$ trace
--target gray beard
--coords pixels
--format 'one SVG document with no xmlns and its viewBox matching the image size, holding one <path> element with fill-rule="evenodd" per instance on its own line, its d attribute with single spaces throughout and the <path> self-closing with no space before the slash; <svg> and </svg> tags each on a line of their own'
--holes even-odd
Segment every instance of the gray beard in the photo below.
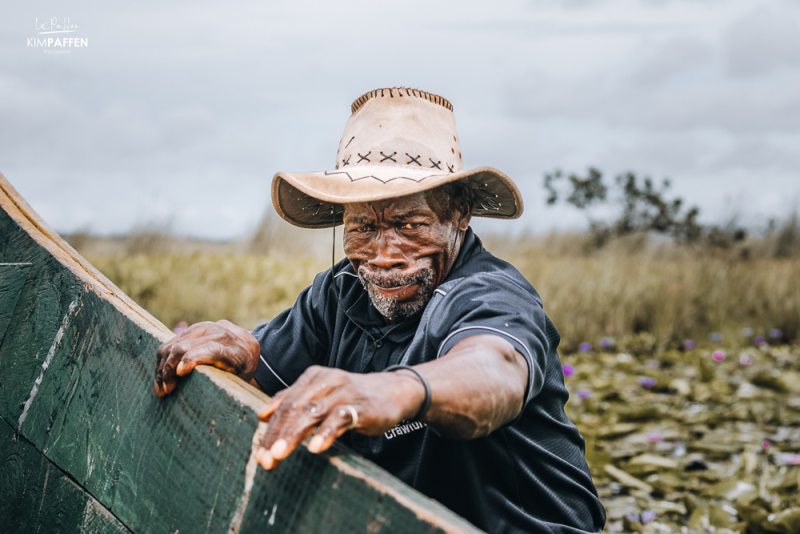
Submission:
<svg viewBox="0 0 800 534">
<path fill-rule="evenodd" d="M 435 288 L 433 286 L 434 273 L 432 269 L 424 269 L 412 276 L 391 275 L 387 276 L 376 276 L 359 269 L 358 276 L 362 284 L 367 291 L 373 305 L 386 319 L 393 321 L 405 319 L 414 315 L 424 309 L 432 296 Z M 386 288 L 397 287 L 413 283 L 419 284 L 419 289 L 416 297 L 412 301 L 400 302 L 396 299 L 381 294 L 376 290 L 376 286 Z"/>
</svg>

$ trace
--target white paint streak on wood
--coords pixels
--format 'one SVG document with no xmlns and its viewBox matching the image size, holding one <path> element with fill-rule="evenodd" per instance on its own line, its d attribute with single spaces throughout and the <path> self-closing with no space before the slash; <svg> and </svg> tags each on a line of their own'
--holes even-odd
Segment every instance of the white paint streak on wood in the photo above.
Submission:
<svg viewBox="0 0 800 534">
<path fill-rule="evenodd" d="M 43 380 L 44 374 L 51 362 L 56 349 L 60 343 L 71 316 L 74 311 L 78 306 L 79 298 L 76 298 L 70 305 L 55 336 L 54 340 L 41 367 L 40 373 L 38 377 L 35 381 L 18 422 L 18 431 L 21 430 L 21 427 L 27 417 L 28 412 Z"/>
<path fill-rule="evenodd" d="M 255 476 L 258 468 L 257 455 L 261 441 L 266 432 L 268 426 L 266 423 L 260 422 L 254 433 L 252 441 L 251 453 L 246 466 L 245 473 L 244 490 L 233 516 L 228 532 L 230 534 L 235 534 L 239 532 L 247 507 Z M 273 519 L 275 512 L 273 509 Z"/>
</svg>

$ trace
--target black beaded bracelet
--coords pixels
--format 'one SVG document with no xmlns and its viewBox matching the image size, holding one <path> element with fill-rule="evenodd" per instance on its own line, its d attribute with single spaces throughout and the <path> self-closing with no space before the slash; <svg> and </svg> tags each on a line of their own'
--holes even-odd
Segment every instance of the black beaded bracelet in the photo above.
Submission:
<svg viewBox="0 0 800 534">
<path fill-rule="evenodd" d="M 432 394 L 430 384 L 421 372 L 411 366 L 405 365 L 393 365 L 383 370 L 384 372 L 388 372 L 405 369 L 411 371 L 419 378 L 423 385 L 425 390 L 425 399 L 418 413 L 411 421 L 420 421 L 425 417 L 430 408 L 432 401 Z"/>
</svg>

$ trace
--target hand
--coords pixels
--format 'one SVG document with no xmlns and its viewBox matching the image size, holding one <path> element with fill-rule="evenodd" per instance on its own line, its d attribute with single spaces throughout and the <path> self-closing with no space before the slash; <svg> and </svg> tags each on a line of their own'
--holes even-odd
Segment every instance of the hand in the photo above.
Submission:
<svg viewBox="0 0 800 534">
<path fill-rule="evenodd" d="M 325 367 L 314 366 L 307 369 L 292 386 L 278 393 L 259 418 L 270 423 L 257 454 L 258 463 L 266 469 L 274 469 L 299 446 L 302 441 L 316 432 L 308 446 L 309 452 L 319 453 L 328 449 L 338 437 L 351 429 L 366 435 L 379 435 L 397 425 L 401 420 L 413 418 L 419 410 L 424 400 L 425 392 L 424 387 L 412 373 L 405 371 L 382 373 L 359 374 Z M 357 412 L 357 423 L 354 427 L 353 415 L 347 406 L 351 406 Z"/>
<path fill-rule="evenodd" d="M 225 320 L 215 322 L 203 322 L 192 325 L 182 333 L 157 348 L 157 365 L 154 386 L 157 396 L 162 397 L 172 392 L 177 384 L 177 377 L 187 375 L 199 364 L 211 365 L 231 373 L 249 382 L 255 374 L 260 354 L 260 345 L 250 332 Z"/>
</svg>

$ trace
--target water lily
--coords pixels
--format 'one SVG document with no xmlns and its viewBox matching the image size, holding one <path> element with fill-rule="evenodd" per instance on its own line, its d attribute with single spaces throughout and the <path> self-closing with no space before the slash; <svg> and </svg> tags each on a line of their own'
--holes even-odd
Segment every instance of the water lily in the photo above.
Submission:
<svg viewBox="0 0 800 534">
<path fill-rule="evenodd" d="M 642 524 L 646 524 L 652 521 L 656 516 L 656 512 L 652 510 L 644 510 L 641 515 L 637 513 L 627 514 L 626 513 L 625 518 L 630 522 L 641 522 Z"/>
<path fill-rule="evenodd" d="M 641 516 L 641 520 L 643 524 L 646 524 L 653 520 L 656 516 L 656 512 L 652 510 L 647 510 L 643 511 Z"/>
</svg>

